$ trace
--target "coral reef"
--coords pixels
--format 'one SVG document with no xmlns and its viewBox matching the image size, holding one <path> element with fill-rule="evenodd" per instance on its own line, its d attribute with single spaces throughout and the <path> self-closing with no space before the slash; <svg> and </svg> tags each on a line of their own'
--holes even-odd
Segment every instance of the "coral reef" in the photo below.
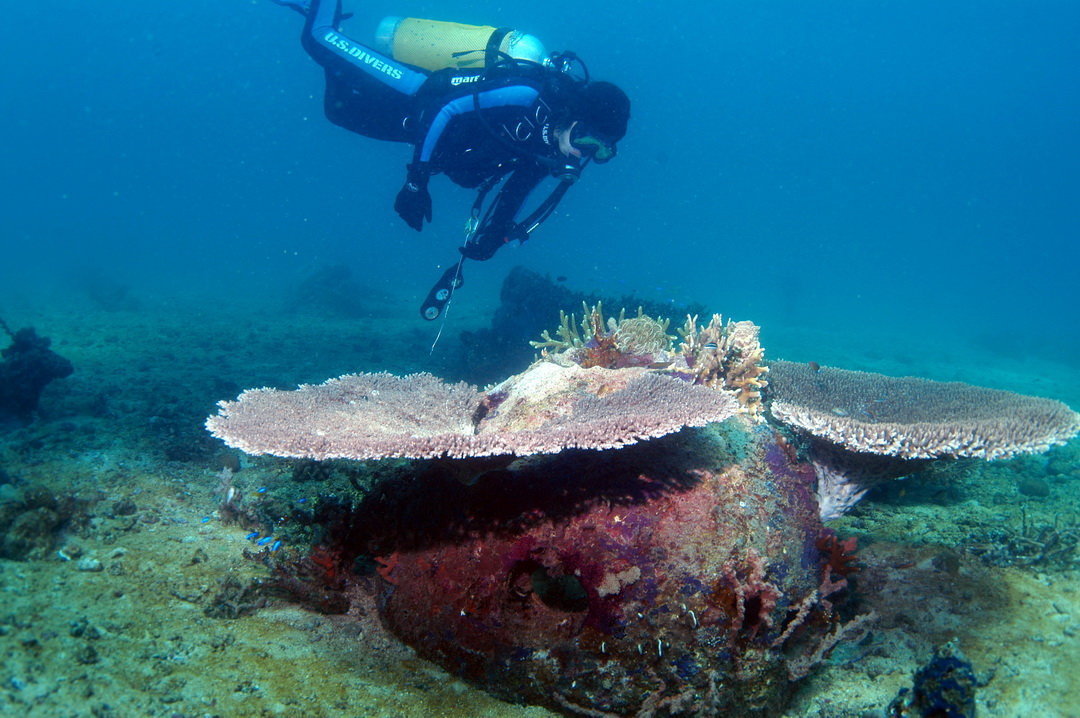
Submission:
<svg viewBox="0 0 1080 718">
<path fill-rule="evenodd" d="M 572 452 L 529 463 L 505 478 L 482 477 L 473 487 L 434 477 L 396 489 L 387 487 L 363 507 L 348 545 L 378 554 L 383 587 L 379 609 L 390 628 L 422 655 L 505 699 L 544 705 L 570 715 L 775 715 L 787 698 L 793 677 L 804 675 L 839 638 L 838 619 L 829 602 L 845 584 L 818 545 L 824 535 L 812 491 L 813 475 L 805 465 L 794 463 L 785 443 L 768 427 L 728 423 L 723 430 L 679 434 L 614 452 Z"/>
<path fill-rule="evenodd" d="M 617 318 L 605 318 L 601 303 L 591 306 L 583 305 L 583 315 L 579 325 L 575 316 L 560 312 L 560 324 L 554 337 L 545 329 L 540 340 L 529 343 L 542 351 L 542 357 L 562 365 L 574 364 L 585 367 L 599 366 L 611 369 L 642 366 L 664 371 L 700 385 L 732 393 L 749 416 L 758 417 L 762 410 L 761 391 L 767 384 L 765 377 L 768 369 L 763 363 L 764 353 L 759 341 L 759 328 L 751 322 L 725 322 L 715 313 L 707 325 L 699 327 L 696 316 L 689 316 L 679 332 L 682 341 L 677 351 L 672 350 L 673 336 L 668 335 L 669 320 L 647 316 L 640 307 L 636 317 L 627 318 L 623 309 Z"/>
<path fill-rule="evenodd" d="M 605 317 L 600 304 L 588 307 L 581 321 L 563 312 L 559 329 L 534 344 L 543 354 L 528 370 L 486 390 L 443 382 L 430 375 L 355 374 L 293 391 L 249 390 L 206 422 L 212 433 L 246 452 L 310 458 L 380 459 L 390 457 L 432 459 L 372 488 L 336 522 L 315 554 L 302 560 L 263 556 L 280 595 L 329 614 L 355 605 L 357 585 L 376 586 L 378 612 L 389 629 L 422 656 L 497 696 L 575 715 L 776 715 L 785 707 L 795 683 L 811 675 L 839 647 L 863 637 L 880 614 L 840 606 L 855 571 L 854 538 L 840 539 L 821 524 L 855 505 L 871 472 L 846 475 L 844 462 L 807 461 L 868 452 L 862 427 L 832 444 L 832 453 L 812 450 L 817 436 L 783 406 L 806 390 L 811 413 L 848 419 L 855 410 L 881 417 L 893 434 L 887 443 L 869 441 L 883 474 L 908 468 L 935 436 L 951 449 L 930 456 L 1038 450 L 1052 441 L 995 419 L 1008 407 L 1072 427 L 1076 416 L 1061 404 L 1011 395 L 987 407 L 971 405 L 1007 394 L 973 387 L 937 393 L 921 380 L 850 381 L 850 374 L 808 366 L 806 376 L 780 362 L 778 386 L 768 398 L 778 424 L 761 421 L 766 373 L 756 325 L 713 318 L 704 326 L 688 316 L 676 348 L 667 321 L 645 315 Z M 922 410 L 947 419 L 928 429 Z M 339 582 L 351 567 L 364 577 Z M 334 595 L 353 586 L 349 604 Z M 995 445 L 984 433 L 1006 437 Z"/>
<path fill-rule="evenodd" d="M 208 430 L 234 447 L 249 453 L 304 458 L 456 458 L 553 453 L 569 448 L 610 449 L 730 417 L 739 409 L 729 395 L 639 368 L 617 370 L 539 363 L 484 392 L 465 383 L 447 384 L 426 373 L 397 377 L 386 373 L 349 375 L 316 386 L 305 385 L 294 391 L 259 389 L 245 391 L 237 401 L 220 403 L 220 413 L 207 419 Z"/>
<path fill-rule="evenodd" d="M 848 451 L 912 459 L 945 457 L 1008 458 L 1018 454 L 1043 452 L 1053 445 L 1062 444 L 1080 432 L 1080 415 L 1061 402 L 953 382 L 947 383 L 911 377 L 894 378 L 883 375 L 787 362 L 772 362 L 770 413 L 778 420 Z"/>
<path fill-rule="evenodd" d="M 684 316 L 703 313 L 705 308 L 700 305 L 650 301 L 646 298 L 605 296 L 574 291 L 557 281 L 521 267 L 514 267 L 508 274 L 501 287 L 500 302 L 488 328 L 462 332 L 460 339 L 461 354 L 439 371 L 445 376 L 465 379 L 473 383 L 489 383 L 513 373 L 520 372 L 534 360 L 535 355 L 528 343 L 555 323 L 560 315 L 576 311 L 579 307 L 595 305 L 641 307 L 646 315 Z"/>
</svg>

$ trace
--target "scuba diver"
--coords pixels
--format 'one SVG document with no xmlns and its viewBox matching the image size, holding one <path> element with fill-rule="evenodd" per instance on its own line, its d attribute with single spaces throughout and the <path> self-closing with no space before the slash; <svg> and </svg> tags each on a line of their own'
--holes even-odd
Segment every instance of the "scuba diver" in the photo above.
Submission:
<svg viewBox="0 0 1080 718">
<path fill-rule="evenodd" d="M 538 38 L 508 29 L 392 17 L 382 20 L 373 47 L 356 42 L 339 30 L 343 17 L 340 0 L 273 0 L 306 16 L 301 45 L 325 70 L 324 112 L 332 123 L 370 138 L 414 144 L 404 183 L 395 200 L 394 209 L 409 226 L 419 232 L 432 218 L 432 202 L 428 187 L 430 177 L 442 173 L 458 185 L 478 190 L 456 263 L 440 277 L 421 306 L 421 315 L 430 321 L 440 317 L 461 280 L 464 259 L 487 260 L 506 243 L 525 240 L 554 210 L 561 198 L 590 162 L 604 163 L 616 156 L 616 143 L 626 134 L 630 102 L 624 91 L 609 82 L 591 81 L 583 62 L 571 52 L 547 54 Z M 525 216 L 522 208 L 531 192 L 549 176 L 559 180 L 551 194 Z M 498 190 L 485 209 L 486 198 L 498 186 Z"/>
</svg>

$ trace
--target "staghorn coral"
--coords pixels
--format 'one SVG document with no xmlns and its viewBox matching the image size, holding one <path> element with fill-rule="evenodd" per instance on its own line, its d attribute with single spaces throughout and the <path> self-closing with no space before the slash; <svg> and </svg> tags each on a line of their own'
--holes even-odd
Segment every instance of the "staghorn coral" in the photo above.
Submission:
<svg viewBox="0 0 1080 718">
<path fill-rule="evenodd" d="M 552 337 L 546 328 L 541 335 L 541 340 L 529 342 L 531 346 L 541 350 L 542 356 L 567 352 L 573 349 L 583 347 L 585 342 L 577 327 L 575 316 L 560 309 L 560 325 L 556 332 L 556 336 Z M 587 334 L 590 327 L 585 326 Z"/>
<path fill-rule="evenodd" d="M 565 366 L 571 363 L 586 367 L 599 366 L 612 369 L 630 366 L 644 366 L 689 379 L 692 383 L 733 393 L 749 416 L 759 417 L 762 409 L 761 391 L 766 385 L 767 368 L 763 363 L 764 353 L 759 341 L 759 328 L 750 321 L 724 323 L 719 315 L 714 315 L 706 326 L 699 328 L 696 316 L 689 316 L 679 332 L 681 340 L 678 350 L 673 350 L 674 337 L 668 334 L 669 319 L 648 317 L 639 307 L 637 316 L 627 318 L 623 309 L 616 318 L 605 318 L 600 303 L 592 307 L 583 304 L 583 318 L 578 324 L 574 315 L 560 314 L 560 325 L 554 338 L 545 330 L 540 341 L 531 342 L 532 346 L 541 349 L 543 358 Z"/>
<path fill-rule="evenodd" d="M 990 566 L 1021 566 L 1045 569 L 1069 570 L 1080 567 L 1080 522 L 1075 516 L 1064 518 L 1055 516 L 1052 522 L 1029 520 L 1026 510 L 1021 505 L 1019 526 L 1013 521 L 1005 522 L 971 539 L 965 546 L 968 551 L 978 556 Z"/>
<path fill-rule="evenodd" d="M 695 303 L 687 304 L 672 300 L 654 301 L 638 296 L 626 297 L 606 296 L 570 290 L 563 278 L 546 277 L 519 266 L 511 268 L 504 280 L 499 294 L 500 303 L 493 313 L 488 327 L 462 331 L 460 335 L 460 354 L 450 362 L 462 372 L 456 377 L 481 385 L 493 383 L 528 366 L 535 358 L 536 347 L 530 346 L 529 341 L 540 337 L 544 330 L 556 335 L 560 311 L 579 313 L 583 304 L 591 306 L 602 300 L 604 307 L 642 307 L 643 313 L 655 317 L 661 316 L 680 317 L 705 311 L 704 307 Z M 453 352 L 455 347 L 446 347 Z"/>
<path fill-rule="evenodd" d="M 769 369 L 763 364 L 764 352 L 759 340 L 760 328 L 748 321 L 737 322 L 730 320 L 724 325 L 720 314 L 714 314 L 706 326 L 698 328 L 696 316 L 690 317 L 679 331 L 682 340 L 680 352 L 695 379 L 695 383 L 732 391 L 749 415 L 759 417 L 762 410 L 761 391 L 767 384 L 766 374 Z"/>
<path fill-rule="evenodd" d="M 604 318 L 602 303 L 598 303 L 591 307 L 583 303 L 583 314 L 579 325 L 574 315 L 560 311 L 560 324 L 554 339 L 546 329 L 538 341 L 531 341 L 530 345 L 541 350 L 542 357 L 563 364 L 573 363 L 588 368 L 598 366 L 611 369 L 633 366 L 646 366 L 669 363 L 672 337 L 666 333 L 671 320 L 661 318 L 655 319 L 645 314 L 640 306 L 636 316 L 627 318 L 623 308 L 617 317 Z"/>
</svg>

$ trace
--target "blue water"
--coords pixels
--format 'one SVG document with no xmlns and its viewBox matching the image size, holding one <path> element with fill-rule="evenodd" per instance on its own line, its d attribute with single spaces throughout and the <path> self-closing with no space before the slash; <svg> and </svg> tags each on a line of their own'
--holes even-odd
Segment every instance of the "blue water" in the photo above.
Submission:
<svg viewBox="0 0 1080 718">
<path fill-rule="evenodd" d="M 382 15 L 397 14 L 514 26 L 538 35 L 552 48 L 572 48 L 587 59 L 594 75 L 624 85 L 634 101 L 632 127 L 614 163 L 590 168 L 556 216 L 529 243 L 469 269 L 470 284 L 459 300 L 463 312 L 494 305 L 499 281 L 514 263 L 563 276 L 576 288 L 694 301 L 765 326 L 774 346 L 785 346 L 785 329 L 875 332 L 910 350 L 930 338 L 1046 355 L 1075 366 L 1080 342 L 1076 282 L 1080 259 L 1080 82 L 1080 4 L 1064 1 L 682 3 L 660 10 L 656 4 L 547 0 L 541 3 L 451 2 L 357 2 L 351 34 L 367 38 Z M 409 318 L 441 265 L 454 258 L 471 195 L 435 179 L 436 223 L 417 236 L 391 210 L 410 149 L 348 134 L 321 117 L 322 72 L 298 47 L 299 16 L 266 0 L 117 3 L 8 3 L 0 26 L 3 248 L 0 258 L 0 300 L 61 286 L 72 273 L 91 266 L 152 296 L 267 294 L 330 261 L 350 263 L 371 286 L 394 288 Z"/>
</svg>

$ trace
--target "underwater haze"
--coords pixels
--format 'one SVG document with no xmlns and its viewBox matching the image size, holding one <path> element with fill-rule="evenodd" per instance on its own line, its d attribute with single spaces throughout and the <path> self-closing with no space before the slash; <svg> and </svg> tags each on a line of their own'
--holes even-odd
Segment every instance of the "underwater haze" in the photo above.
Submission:
<svg viewBox="0 0 1080 718">
<path fill-rule="evenodd" d="M 270 0 L 6 1 L 0 32 L 0 716 L 70 717 L 299 716 L 545 718 L 564 713 L 719 714 L 721 690 L 754 701 L 753 665 L 787 672 L 766 688 L 784 718 L 882 717 L 892 702 L 945 692 L 962 716 L 1080 716 L 1080 438 L 1080 81 L 1080 3 L 1075 0 L 694 0 L 678 3 L 601 0 L 346 0 L 346 35 L 370 42 L 381 18 L 393 15 L 515 28 L 584 58 L 593 77 L 624 87 L 633 104 L 629 130 L 611 163 L 592 164 L 530 240 L 463 267 L 465 281 L 437 322 L 418 313 L 434 281 L 456 262 L 475 193 L 432 177 L 434 221 L 417 234 L 393 210 L 413 148 L 353 135 L 323 117 L 324 72 L 300 47 L 301 15 Z M 816 420 L 902 456 L 962 456 L 906 463 L 879 455 L 849 476 L 821 462 L 800 421 Z M 807 420 L 794 404 L 782 419 L 783 375 L 824 387 L 840 368 L 972 384 L 1026 395 L 859 375 L 873 389 L 826 390 Z M 463 665 L 496 652 L 467 643 L 473 620 L 509 636 L 512 660 L 470 675 Z M 526 560 L 480 561 L 470 547 L 536 529 Z M 717 393 L 674 380 L 693 376 L 745 401 L 701 418 L 689 398 Z M 557 308 L 580 312 L 590 305 L 583 341 L 528 342 L 560 331 Z M 584 390 L 566 362 L 645 377 Z M 563 662 L 555 685 L 524 693 L 511 672 Z M 317 461 L 340 456 L 475 456 L 457 461 Z M 552 631 L 482 611 L 509 601 L 512 616 L 555 615 Z M 539 345 L 559 354 L 529 378 L 489 387 L 529 367 Z M 716 625 L 764 657 L 739 667 Z M 228 434 L 226 415 L 255 406 L 249 430 Z M 601 601 L 627 618 L 581 623 Z M 385 372 L 292 393 L 281 392 L 346 374 Z M 425 545 L 466 549 L 447 559 L 415 556 Z M 501 416 L 530 428 L 479 436 Z M 647 563 L 609 556 L 624 538 Z M 585 556 L 601 571 L 539 557 Z M 461 603 L 427 586 L 462 586 Z M 685 602 L 672 589 L 686 559 Z M 677 352 L 664 338 L 687 326 Z M 632 699 L 603 699 L 611 685 Z"/>
<path fill-rule="evenodd" d="M 513 264 L 565 277 L 574 288 L 686 302 L 763 325 L 773 348 L 786 345 L 785 326 L 807 332 L 865 332 L 883 347 L 918 351 L 927 337 L 945 345 L 975 343 L 1019 357 L 1030 351 L 1075 365 L 1080 333 L 1076 317 L 1080 224 L 1080 85 L 1074 77 L 1080 62 L 1080 6 L 1072 2 L 826 2 L 684 3 L 661 10 L 655 4 L 554 1 L 534 4 L 398 2 L 353 3 L 352 35 L 368 39 L 380 17 L 395 14 L 517 27 L 585 57 L 593 74 L 625 86 L 633 101 L 632 125 L 615 162 L 589 168 L 558 214 L 524 246 L 508 248 L 487 264 L 467 266 L 471 286 L 456 299 L 461 311 L 495 304 L 498 284 Z M 410 149 L 350 134 L 323 119 L 321 70 L 299 48 L 300 16 L 267 0 L 191 2 L 13 4 L 5 12 L 2 133 L 6 150 L 0 172 L 4 205 L 0 298 L 64 286 L 76 272 L 95 271 L 152 296 L 212 295 L 225 301 L 270 291 L 328 263 L 346 263 L 377 290 L 390 281 L 412 316 L 440 266 L 453 260 L 472 195 L 434 179 L 435 223 L 417 235 L 392 212 Z"/>
</svg>

